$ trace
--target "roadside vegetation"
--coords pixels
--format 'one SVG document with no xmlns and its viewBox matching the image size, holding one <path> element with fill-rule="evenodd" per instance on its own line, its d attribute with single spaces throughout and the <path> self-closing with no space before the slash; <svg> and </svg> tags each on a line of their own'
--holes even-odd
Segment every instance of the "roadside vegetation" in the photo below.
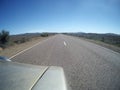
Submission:
<svg viewBox="0 0 120 90">
<path fill-rule="evenodd" d="M 84 33 L 80 32 L 78 33 L 62 33 L 65 34 L 75 36 L 83 39 L 97 44 L 108 48 L 118 52 L 120 53 L 120 35 L 116 34 L 109 33 L 105 34 L 90 33 Z"/>
<path fill-rule="evenodd" d="M 9 32 L 8 31 L 2 30 L 0 33 L 0 47 L 2 48 L 6 48 L 9 44 L 9 37 L 10 39 Z"/>
<path fill-rule="evenodd" d="M 48 32 L 42 33 L 28 33 L 15 35 L 11 35 L 10 36 L 9 31 L 3 30 L 0 32 L 0 49 L 2 50 L 11 46 L 12 46 L 24 43 L 32 40 L 33 39 L 41 37 L 46 37 L 56 34 L 54 33 L 46 33 Z"/>
<path fill-rule="evenodd" d="M 14 35 L 10 35 L 8 31 L 4 30 L 3 29 L 0 33 L 0 55 L 3 56 L 7 57 L 9 58 L 17 53 L 22 51 L 30 47 L 31 47 L 36 44 L 42 41 L 43 40 L 47 39 L 49 36 L 56 34 L 57 33 L 29 33 Z"/>
<path fill-rule="evenodd" d="M 84 38 L 98 41 L 103 42 L 109 44 L 114 45 L 118 47 L 120 47 L 120 35 L 110 33 L 104 34 L 90 33 L 64 33 L 70 35 Z"/>
</svg>

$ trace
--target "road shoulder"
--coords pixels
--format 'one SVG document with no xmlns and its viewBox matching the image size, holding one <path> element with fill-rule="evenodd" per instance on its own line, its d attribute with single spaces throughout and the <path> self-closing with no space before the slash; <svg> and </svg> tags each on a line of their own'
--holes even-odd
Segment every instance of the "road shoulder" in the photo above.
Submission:
<svg viewBox="0 0 120 90">
<path fill-rule="evenodd" d="M 38 37 L 40 38 L 35 38 L 27 42 L 21 44 L 17 44 L 8 48 L 4 49 L 5 50 L 0 51 L 0 55 L 3 56 L 10 58 L 11 57 L 17 54 L 18 53 L 23 52 L 21 51 L 26 50 L 31 47 L 44 40 L 48 38 L 49 37 Z"/>
</svg>

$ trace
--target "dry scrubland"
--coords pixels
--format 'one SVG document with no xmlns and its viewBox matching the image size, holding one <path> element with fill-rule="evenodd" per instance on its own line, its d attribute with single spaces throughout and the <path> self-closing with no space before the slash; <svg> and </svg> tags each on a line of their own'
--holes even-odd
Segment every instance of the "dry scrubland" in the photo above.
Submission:
<svg viewBox="0 0 120 90">
<path fill-rule="evenodd" d="M 86 40 L 93 43 L 97 44 L 110 49 L 112 50 L 120 53 L 120 35 L 119 34 L 115 34 L 109 33 L 104 34 L 90 33 L 85 33 L 79 32 L 81 33 L 63 33 L 71 36 L 74 36 L 84 40 Z"/>
<path fill-rule="evenodd" d="M 30 47 L 43 40 L 47 38 L 48 35 L 46 34 L 33 33 L 31 34 L 27 34 L 12 36 L 10 39 L 11 42 L 14 42 L 14 45 L 11 45 L 11 46 L 4 49 L 0 48 L 0 54 L 1 56 L 5 56 L 9 58 L 10 57 L 23 50 Z M 93 43 L 97 44 L 110 49 L 112 50 L 120 53 L 120 47 L 116 46 L 117 45 L 107 44 L 108 43 L 103 42 L 100 40 L 96 40 L 96 36 L 95 37 L 93 33 L 92 35 L 95 39 L 95 40 L 93 39 L 88 39 L 91 37 L 86 38 L 86 36 L 82 36 L 78 34 L 77 36 L 77 34 L 73 34 L 72 36 L 76 36 L 81 39 L 86 40 Z M 116 43 L 117 42 L 119 42 L 119 36 L 115 36 L 115 38 L 117 37 Z M 107 38 L 104 38 L 104 42 L 106 40 L 109 40 L 109 38 L 105 39 Z M 101 37 L 98 38 L 99 34 L 97 37 L 98 39 L 101 38 Z M 55 35 L 53 34 L 51 33 L 51 35 Z M 90 35 L 92 34 L 87 34 Z M 102 35 L 105 36 L 107 35 Z M 82 35 L 84 35 L 83 33 Z M 119 46 L 119 43 L 118 44 Z"/>
<path fill-rule="evenodd" d="M 9 31 L 3 30 L 0 32 L 0 56 L 4 56 L 9 58 L 14 55 L 26 49 L 31 47 L 36 44 L 50 36 L 54 35 L 54 33 L 44 33 L 46 32 L 42 33 L 29 33 L 14 35 L 9 35 Z"/>
<path fill-rule="evenodd" d="M 16 44 L 3 50 L 1 48 L 0 53 L 1 56 L 5 56 L 9 58 L 19 52 L 34 45 L 37 43 L 38 43 L 43 40 L 47 38 L 48 37 L 38 37 L 31 39 L 31 40 L 24 43 L 18 44 Z"/>
<path fill-rule="evenodd" d="M 120 53 L 120 47 L 117 47 L 113 45 L 107 44 L 106 43 L 102 43 L 98 41 L 98 42 L 95 42 L 97 44 L 110 49 L 117 52 Z M 93 41 L 94 42 L 94 41 Z"/>
<path fill-rule="evenodd" d="M 114 45 L 109 44 L 96 40 L 89 39 L 83 38 L 79 38 L 93 43 L 94 43 L 107 48 L 119 53 L 120 53 L 120 47 L 118 47 Z"/>
</svg>

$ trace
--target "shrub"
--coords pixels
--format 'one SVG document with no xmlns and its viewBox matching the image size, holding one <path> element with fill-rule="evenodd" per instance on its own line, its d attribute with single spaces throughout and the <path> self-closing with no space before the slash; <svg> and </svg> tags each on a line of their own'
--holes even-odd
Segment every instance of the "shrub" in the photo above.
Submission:
<svg viewBox="0 0 120 90">
<path fill-rule="evenodd" d="M 0 43 L 3 44 L 7 44 L 5 43 L 9 42 L 9 32 L 4 30 L 3 29 L 0 33 Z"/>
<path fill-rule="evenodd" d="M 0 33 L 0 47 L 5 48 L 7 45 L 9 41 L 9 32 L 4 30 L 3 29 Z"/>
<path fill-rule="evenodd" d="M 41 36 L 43 37 L 47 37 L 48 35 L 48 33 L 42 33 Z"/>
</svg>

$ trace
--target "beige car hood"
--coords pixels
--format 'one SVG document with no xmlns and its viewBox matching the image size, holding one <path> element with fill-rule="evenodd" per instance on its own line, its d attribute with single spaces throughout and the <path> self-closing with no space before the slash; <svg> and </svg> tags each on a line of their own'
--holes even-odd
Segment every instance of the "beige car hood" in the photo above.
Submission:
<svg viewBox="0 0 120 90">
<path fill-rule="evenodd" d="M 48 67 L 41 66 L 37 66 L 25 64 L 21 64 L 13 62 L 9 62 L 4 61 L 0 62 L 0 90 L 28 90 L 32 89 L 32 88 L 34 85 L 45 72 L 48 68 Z"/>
<path fill-rule="evenodd" d="M 64 72 L 62 68 L 60 67 L 56 67 L 51 66 L 53 67 L 43 66 L 38 66 L 26 64 L 23 64 L 15 62 L 4 61 L 0 61 L 0 90 L 67 90 L 67 88 Z"/>
</svg>

